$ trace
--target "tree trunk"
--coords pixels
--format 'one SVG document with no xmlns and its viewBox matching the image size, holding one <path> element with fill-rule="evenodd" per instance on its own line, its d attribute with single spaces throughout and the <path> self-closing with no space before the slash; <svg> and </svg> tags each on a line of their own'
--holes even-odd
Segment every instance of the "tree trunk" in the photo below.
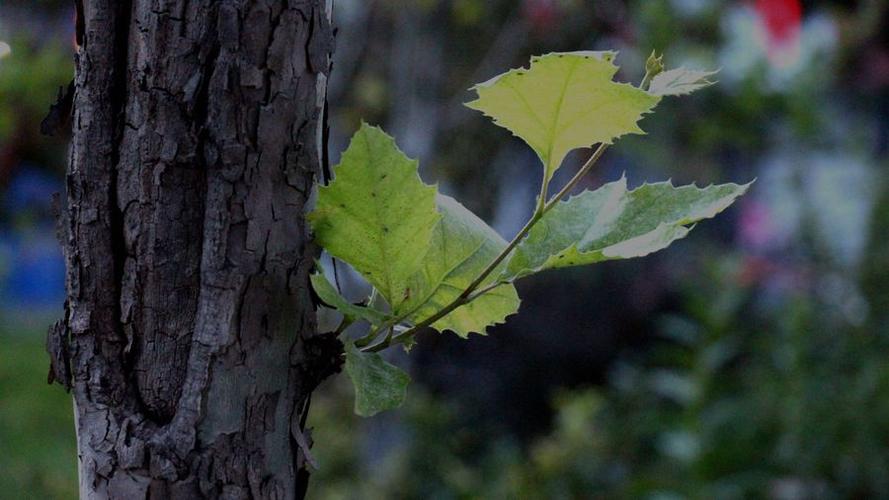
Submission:
<svg viewBox="0 0 889 500">
<path fill-rule="evenodd" d="M 74 389 L 81 497 L 90 499 L 195 498 L 302 498 L 306 492 L 309 441 L 303 431 L 310 394 L 320 381 L 339 369 L 341 346 L 334 338 L 316 334 L 308 277 L 317 251 L 308 239 L 303 213 L 322 159 L 324 107 L 333 41 L 328 0 L 79 0 L 73 134 L 67 178 L 67 205 L 59 228 L 68 264 L 66 317 L 51 328 L 48 345 L 53 363 L 50 376 Z"/>
</svg>

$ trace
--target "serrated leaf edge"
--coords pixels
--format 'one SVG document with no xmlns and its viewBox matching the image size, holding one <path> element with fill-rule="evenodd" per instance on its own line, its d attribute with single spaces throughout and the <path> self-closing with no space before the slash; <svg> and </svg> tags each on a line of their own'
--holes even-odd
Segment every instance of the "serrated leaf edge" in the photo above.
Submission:
<svg viewBox="0 0 889 500">
<path fill-rule="evenodd" d="M 619 51 L 574 51 L 572 52 L 552 52 L 532 57 L 528 67 L 513 68 L 486 81 L 472 86 L 469 90 L 476 91 L 480 88 L 493 86 L 500 80 L 512 75 L 521 75 L 533 69 L 534 64 L 545 57 L 554 56 L 579 56 L 585 58 L 597 58 L 610 64 L 615 69 L 612 73 L 610 83 L 620 86 L 629 87 L 635 90 L 641 90 L 637 87 L 627 82 L 618 82 L 613 79 L 619 68 L 614 62 L 619 54 Z M 639 126 L 639 122 L 647 115 L 652 113 L 663 96 L 642 90 L 653 97 L 659 98 L 651 108 L 640 113 L 634 124 L 634 129 L 602 143 L 610 145 L 616 140 L 626 135 L 646 135 L 647 133 Z M 494 116 L 475 106 L 481 97 L 477 97 L 471 101 L 464 103 L 464 106 L 479 112 L 499 127 L 507 131 L 514 137 L 518 138 L 534 150 L 534 146 L 505 126 Z M 561 165 L 545 164 L 545 175 L 552 177 Z M 540 121 L 527 104 L 526 105 L 533 116 Z M 585 147 L 591 147 L 599 143 L 591 143 Z M 552 162 L 552 158 L 548 158 L 545 163 Z"/>
<path fill-rule="evenodd" d="M 582 256 L 601 252 L 603 256 L 608 257 L 606 251 L 628 242 L 651 236 L 662 230 L 662 226 L 682 227 L 686 229 L 685 233 L 669 242 L 685 238 L 696 225 L 695 221 L 690 221 L 686 219 L 676 221 L 660 223 L 655 229 L 632 238 L 601 249 L 584 252 L 577 250 L 577 241 L 549 256 L 542 264 L 533 268 L 527 268 L 505 275 L 506 267 L 501 276 L 513 281 L 548 269 L 553 260 L 573 248 Z M 733 186 L 739 189 L 730 200 L 723 207 L 712 209 L 703 216 L 698 221 L 712 218 L 729 207 L 753 185 L 758 179 L 754 179 L 746 184 L 728 183 L 718 185 L 713 183 L 703 187 L 699 187 L 694 183 L 678 186 L 678 188 L 687 188 L 692 187 L 702 191 L 715 186 Z M 663 185 L 669 185 L 672 189 L 677 189 L 672 179 L 666 181 L 651 183 L 646 183 L 626 192 L 625 196 L 628 196 L 634 192 L 645 187 L 651 187 Z M 559 202 L 559 205 L 568 203 L 575 198 L 595 191 L 585 190 Z M 666 248 L 662 247 L 636 257 L 645 256 Z M 612 260 L 620 256 L 613 256 L 604 260 Z M 625 179 L 624 173 L 620 179 Z"/>
</svg>

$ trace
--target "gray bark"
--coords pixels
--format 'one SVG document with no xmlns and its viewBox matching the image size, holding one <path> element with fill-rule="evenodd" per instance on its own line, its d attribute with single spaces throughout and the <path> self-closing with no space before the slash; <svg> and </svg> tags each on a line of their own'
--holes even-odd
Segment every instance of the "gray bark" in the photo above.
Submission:
<svg viewBox="0 0 889 500">
<path fill-rule="evenodd" d="M 303 429 L 310 395 L 319 382 L 339 369 L 341 345 L 332 337 L 316 334 L 308 277 L 316 251 L 307 236 L 304 211 L 322 157 L 323 113 L 333 41 L 328 0 L 81 0 L 78 4 L 78 45 L 66 203 L 59 228 L 68 266 L 66 316 L 50 329 L 51 377 L 71 388 L 74 394 L 82 498 L 261 498 L 290 499 L 305 496 L 309 441 Z"/>
</svg>

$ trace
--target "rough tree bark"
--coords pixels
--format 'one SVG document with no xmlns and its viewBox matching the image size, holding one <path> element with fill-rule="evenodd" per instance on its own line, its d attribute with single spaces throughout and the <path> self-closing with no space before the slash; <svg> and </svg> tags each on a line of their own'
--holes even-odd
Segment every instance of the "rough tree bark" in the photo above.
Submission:
<svg viewBox="0 0 889 500">
<path fill-rule="evenodd" d="M 78 441 L 81 497 L 90 499 L 195 498 L 302 498 L 306 490 L 308 440 L 303 431 L 310 393 L 320 381 L 339 369 L 341 345 L 333 338 L 316 333 L 308 276 L 316 251 L 308 239 L 303 214 L 322 156 L 324 102 L 333 43 L 328 0 L 78 0 L 77 56 L 66 205 L 61 214 L 60 234 L 68 263 L 66 316 L 51 328 L 47 344 L 53 361 L 50 376 L 73 390 Z"/>
</svg>

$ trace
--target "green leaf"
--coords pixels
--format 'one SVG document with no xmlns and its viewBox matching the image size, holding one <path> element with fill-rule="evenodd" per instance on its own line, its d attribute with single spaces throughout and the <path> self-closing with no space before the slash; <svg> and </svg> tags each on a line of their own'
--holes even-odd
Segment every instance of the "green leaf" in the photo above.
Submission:
<svg viewBox="0 0 889 500">
<path fill-rule="evenodd" d="M 396 314 L 410 313 L 408 318 L 415 324 L 433 315 L 457 298 L 497 256 L 508 244 L 483 221 L 452 198 L 440 194 L 436 199 L 442 217 L 434 232 L 432 242 L 423 267 L 414 277 L 411 295 L 400 307 Z M 471 332 L 484 333 L 487 326 L 502 322 L 509 315 L 517 312 L 520 302 L 514 286 L 507 284 L 497 287 L 435 322 L 432 327 L 440 331 L 450 330 L 465 338 Z M 499 272 L 499 268 L 483 282 L 481 288 L 493 282 Z"/>
<path fill-rule="evenodd" d="M 346 356 L 345 367 L 355 389 L 355 399 L 354 412 L 360 416 L 369 417 L 382 411 L 399 408 L 405 399 L 407 387 L 410 381 L 409 375 L 397 367 L 387 362 L 378 353 L 364 353 L 352 344 L 348 344 L 346 348 Z"/>
<path fill-rule="evenodd" d="M 330 185 L 319 189 L 316 209 L 308 216 L 317 241 L 332 255 L 350 264 L 376 288 L 394 309 L 405 299 L 409 280 L 420 268 L 432 237 L 433 229 L 440 217 L 435 207 L 435 187 L 426 185 L 419 178 L 417 161 L 407 158 L 397 147 L 393 139 L 378 128 L 363 124 L 352 140 L 335 170 L 336 178 Z"/>
<path fill-rule="evenodd" d="M 6 43 L 2 41 L 0 41 L 0 59 L 2 59 L 9 55 L 11 53 L 11 49 L 9 45 Z"/>
<path fill-rule="evenodd" d="M 389 319 L 389 316 L 378 310 L 368 307 L 361 306 L 353 304 L 344 298 L 321 272 L 311 274 L 310 279 L 314 289 L 318 296 L 324 303 L 340 312 L 351 322 L 362 320 L 368 321 L 372 326 L 377 326 Z"/>
<path fill-rule="evenodd" d="M 589 264 L 607 260 L 639 257 L 667 247 L 672 242 L 685 236 L 690 230 L 689 225 L 703 219 L 711 218 L 726 208 L 748 189 L 749 185 L 723 184 L 700 188 L 693 185 L 677 187 L 668 182 L 644 185 L 628 192 L 625 177 L 593 191 L 588 191 L 557 204 L 539 221 L 512 254 L 502 278 L 511 279 L 547 269 Z"/>
<path fill-rule="evenodd" d="M 715 82 L 708 80 L 711 76 L 715 75 L 718 71 L 711 71 L 691 70 L 683 68 L 672 69 L 658 74 L 651 80 L 648 92 L 657 96 L 685 95 L 714 84 Z"/>
<path fill-rule="evenodd" d="M 625 134 L 643 134 L 637 123 L 643 114 L 650 111 L 659 101 L 659 97 L 627 84 L 611 81 L 618 68 L 613 63 L 615 52 L 581 52 L 553 53 L 532 58 L 530 69 L 515 69 L 473 87 L 479 98 L 467 104 L 471 108 L 481 111 L 499 125 L 506 128 L 529 144 L 539 156 L 545 167 L 544 183 L 548 183 L 568 152 L 576 148 L 591 146 L 596 143 L 608 143 Z"/>
</svg>

